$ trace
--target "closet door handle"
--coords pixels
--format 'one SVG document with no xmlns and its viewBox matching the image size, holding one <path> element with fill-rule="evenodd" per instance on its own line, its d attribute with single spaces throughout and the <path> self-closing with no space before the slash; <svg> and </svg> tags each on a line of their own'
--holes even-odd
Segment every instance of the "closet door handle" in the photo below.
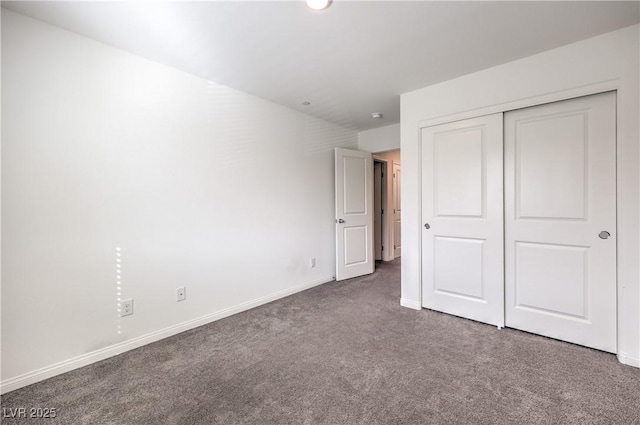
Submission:
<svg viewBox="0 0 640 425">
<path fill-rule="evenodd" d="M 611 236 L 609 232 L 607 231 L 601 231 L 598 236 L 602 239 L 607 239 Z"/>
<path fill-rule="evenodd" d="M 342 219 L 338 219 L 337 222 L 338 223 L 343 224 L 341 223 L 345 223 L 346 222 Z"/>
<path fill-rule="evenodd" d="M 429 223 L 425 223 L 424 226 L 424 228 L 428 230 L 429 228 L 430 230 L 430 226 Z"/>
</svg>

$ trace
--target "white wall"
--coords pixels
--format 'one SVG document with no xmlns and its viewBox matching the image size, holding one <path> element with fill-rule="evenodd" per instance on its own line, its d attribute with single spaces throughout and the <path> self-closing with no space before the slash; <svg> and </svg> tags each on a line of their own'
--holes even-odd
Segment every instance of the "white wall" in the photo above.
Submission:
<svg viewBox="0 0 640 425">
<path fill-rule="evenodd" d="M 335 146 L 357 147 L 357 134 L 291 110 L 101 44 L 2 9 L 2 388 L 4 392 L 241 310 L 332 279 L 335 270 L 333 152 Z M 121 319 L 116 311 L 119 298 L 134 298 L 134 315 Z M 187 301 L 175 303 L 175 287 L 187 286 Z M 317 268 L 310 268 L 310 257 L 317 258 Z"/>
<path fill-rule="evenodd" d="M 618 234 L 618 356 L 620 361 L 640 367 L 640 217 L 639 198 L 640 194 L 639 103 L 639 26 L 635 25 L 627 28 L 559 48 L 402 95 L 401 100 L 401 141 L 403 173 L 402 210 L 403 217 L 402 305 L 420 309 L 420 237 L 422 230 L 420 220 L 420 165 L 419 128 L 478 115 L 492 113 L 614 89 L 618 90 L 617 103 L 618 111 Z"/>
<path fill-rule="evenodd" d="M 359 135 L 358 149 L 361 150 L 371 152 L 380 152 L 392 150 L 396 150 L 400 148 L 400 123 L 386 126 L 360 132 Z"/>
</svg>

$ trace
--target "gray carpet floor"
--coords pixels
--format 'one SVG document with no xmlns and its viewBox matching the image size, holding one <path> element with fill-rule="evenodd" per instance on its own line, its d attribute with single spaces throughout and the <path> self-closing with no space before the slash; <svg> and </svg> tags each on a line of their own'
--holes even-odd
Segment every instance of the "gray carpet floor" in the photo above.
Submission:
<svg viewBox="0 0 640 425">
<path fill-rule="evenodd" d="M 56 407 L 56 419 L 24 420 L 3 419 L 2 423 L 81 424 L 486 424 L 640 424 L 640 370 L 619 364 L 614 355 L 509 329 L 501 329 L 431 311 L 416 311 L 400 307 L 400 262 L 382 263 L 373 275 L 342 282 L 332 282 L 42 382 L 3 395 L 2 408 Z"/>
</svg>

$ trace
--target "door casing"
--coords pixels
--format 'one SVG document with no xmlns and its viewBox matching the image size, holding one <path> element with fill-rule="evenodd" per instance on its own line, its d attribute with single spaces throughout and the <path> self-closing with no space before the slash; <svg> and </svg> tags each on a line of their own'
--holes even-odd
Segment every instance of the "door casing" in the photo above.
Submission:
<svg viewBox="0 0 640 425">
<path fill-rule="evenodd" d="M 392 203 L 393 208 L 392 210 L 393 214 L 392 219 L 393 223 L 392 227 L 393 241 L 393 258 L 397 258 L 401 256 L 401 165 L 394 161 L 392 164 Z"/>
</svg>

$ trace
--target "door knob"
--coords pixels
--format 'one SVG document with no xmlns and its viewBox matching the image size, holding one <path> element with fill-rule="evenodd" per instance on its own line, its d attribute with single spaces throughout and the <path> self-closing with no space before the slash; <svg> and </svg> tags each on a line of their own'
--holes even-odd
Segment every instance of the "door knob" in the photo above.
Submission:
<svg viewBox="0 0 640 425">
<path fill-rule="evenodd" d="M 607 239 L 611 236 L 609 232 L 607 231 L 601 231 L 598 236 L 602 239 Z"/>
<path fill-rule="evenodd" d="M 337 222 L 338 223 L 343 224 L 341 223 L 345 223 L 346 222 L 342 219 L 338 219 Z"/>
<path fill-rule="evenodd" d="M 428 229 L 426 230 L 430 229 L 430 227 L 429 223 L 425 223 L 424 225 L 425 229 Z"/>
</svg>

